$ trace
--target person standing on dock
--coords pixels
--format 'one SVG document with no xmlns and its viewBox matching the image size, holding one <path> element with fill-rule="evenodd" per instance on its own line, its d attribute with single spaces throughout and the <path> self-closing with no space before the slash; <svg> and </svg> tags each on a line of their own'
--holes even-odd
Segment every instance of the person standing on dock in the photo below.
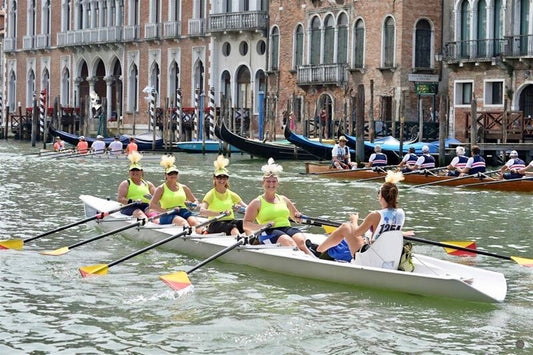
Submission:
<svg viewBox="0 0 533 355">
<path fill-rule="evenodd" d="M 387 157 L 383 152 L 382 154 L 382 149 L 380 145 L 375 145 L 374 149 L 374 153 L 370 154 L 369 161 L 367 165 L 368 168 L 373 167 L 382 167 L 387 165 L 388 161 Z"/>
<path fill-rule="evenodd" d="M 466 166 L 468 159 L 469 158 L 464 155 L 465 151 L 464 147 L 460 146 L 456 146 L 456 155 L 447 167 L 448 171 L 448 176 L 453 176 L 457 177 L 461 174 L 460 173 L 458 169 L 464 169 Z"/>
<path fill-rule="evenodd" d="M 524 161 L 518 157 L 518 152 L 514 149 L 509 155 L 510 159 L 500 168 L 500 172 L 504 179 L 510 179 L 521 178 L 525 175 L 520 173 L 520 170 L 525 168 L 526 166 Z"/>
<path fill-rule="evenodd" d="M 207 217 L 216 216 L 226 211 L 230 214 L 220 220 L 210 223 L 208 227 L 208 233 L 223 233 L 236 236 L 244 232 L 243 225 L 243 221 L 235 219 L 233 210 L 241 208 L 244 209 L 248 206 L 242 200 L 240 196 L 229 189 L 229 173 L 226 167 L 229 163 L 229 160 L 220 154 L 214 163 L 215 169 L 213 176 L 213 189 L 207 192 L 202 201 L 200 208 L 200 215 Z"/>
<path fill-rule="evenodd" d="M 346 144 L 347 140 L 344 136 L 340 136 L 337 144 L 335 144 L 332 150 L 332 166 L 338 169 L 355 169 L 358 164 L 351 162 L 351 159 L 349 147 Z"/>
<path fill-rule="evenodd" d="M 480 154 L 481 150 L 480 150 L 479 146 L 475 145 L 472 148 L 471 156 L 468 160 L 465 167 L 463 169 L 457 168 L 460 174 L 459 176 L 472 175 L 484 173 L 486 170 L 486 163 L 484 159 Z"/>
<path fill-rule="evenodd" d="M 413 170 L 419 157 L 416 155 L 414 147 L 409 147 L 408 152 L 409 153 L 405 154 L 402 160 L 398 165 L 398 167 L 402 172 L 403 173 L 409 172 L 409 171 Z"/>
</svg>

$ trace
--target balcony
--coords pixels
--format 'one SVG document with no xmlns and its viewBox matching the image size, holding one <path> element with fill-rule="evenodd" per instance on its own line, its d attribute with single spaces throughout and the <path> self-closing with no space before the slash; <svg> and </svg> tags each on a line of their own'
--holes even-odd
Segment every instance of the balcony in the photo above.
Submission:
<svg viewBox="0 0 533 355">
<path fill-rule="evenodd" d="M 23 36 L 23 50 L 33 50 L 34 48 L 34 36 L 32 35 L 25 35 L 27 36 Z"/>
<path fill-rule="evenodd" d="M 205 27 L 205 19 L 201 18 L 202 19 L 189 19 L 188 22 L 188 32 L 189 36 L 204 36 L 206 32 Z"/>
<path fill-rule="evenodd" d="M 321 64 L 317 65 L 305 65 L 297 68 L 297 84 L 301 86 L 310 85 L 333 85 L 340 86 L 346 83 L 347 79 L 346 68 L 345 64 Z"/>
<path fill-rule="evenodd" d="M 209 32 L 215 32 L 250 31 L 263 31 L 268 29 L 268 13 L 264 11 L 246 11 L 248 12 L 227 13 L 213 14 L 209 16 Z"/>
<path fill-rule="evenodd" d="M 50 47 L 50 43 L 49 38 L 50 38 L 49 34 L 40 34 L 36 36 L 35 45 L 36 49 L 45 49 Z"/>
<path fill-rule="evenodd" d="M 495 57 L 502 55 L 506 55 L 506 51 L 508 50 L 509 39 L 492 39 L 472 40 L 452 42 L 445 43 L 443 60 L 448 62 L 483 61 L 488 61 Z"/>
<path fill-rule="evenodd" d="M 14 52 L 16 49 L 16 38 L 4 38 L 3 43 L 5 52 Z"/>
<path fill-rule="evenodd" d="M 132 25 L 128 26 L 124 26 L 124 35 L 123 40 L 126 42 L 130 42 L 135 41 L 139 39 L 139 26 L 137 25 Z"/>
<path fill-rule="evenodd" d="M 117 26 L 113 27 L 106 27 L 91 29 L 76 30 L 64 32 L 59 32 L 57 35 L 57 43 L 58 47 L 63 47 L 83 45 L 115 44 L 122 41 L 122 28 Z"/>
<path fill-rule="evenodd" d="M 170 38 L 179 38 L 181 35 L 181 22 L 179 21 L 176 21 L 172 22 L 165 22 L 163 25 L 163 37 L 167 39 Z"/>
<path fill-rule="evenodd" d="M 161 38 L 161 24 L 159 23 L 149 23 L 145 24 L 145 39 L 150 40 L 157 40 Z"/>
</svg>

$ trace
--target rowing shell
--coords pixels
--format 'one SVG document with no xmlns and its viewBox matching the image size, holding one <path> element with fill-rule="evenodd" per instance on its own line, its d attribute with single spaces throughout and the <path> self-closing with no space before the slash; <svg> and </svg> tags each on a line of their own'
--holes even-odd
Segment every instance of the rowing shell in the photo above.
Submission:
<svg viewBox="0 0 533 355">
<path fill-rule="evenodd" d="M 460 299 L 477 302 L 501 302 L 506 298 L 507 286 L 504 276 L 500 273 L 442 260 L 422 255 L 412 255 L 416 270 L 412 273 L 378 267 L 367 266 L 350 263 L 322 260 L 290 248 L 254 248 L 240 247 L 220 257 L 219 260 L 224 262 L 249 266 L 277 273 L 356 286 L 395 291 L 421 295 Z M 206 258 L 235 243 L 235 238 L 228 236 L 207 236 L 194 234 L 187 238 L 179 238 L 167 243 L 165 247 L 177 252 L 191 255 L 201 258 Z M 131 238 L 149 243 L 157 242 L 163 238 L 181 232 L 181 227 L 160 228 L 156 225 L 151 225 L 150 228 L 130 229 L 122 232 Z M 81 195 L 80 199 L 84 202 L 86 216 L 90 216 L 99 211 L 106 211 L 116 208 L 119 203 L 88 195 Z M 118 212 L 107 217 L 109 221 L 116 219 L 116 223 L 111 222 L 100 225 L 105 229 L 112 229 L 131 222 Z M 315 234 L 306 234 L 306 237 L 317 243 L 321 242 L 326 236 Z"/>
<path fill-rule="evenodd" d="M 489 177 L 485 178 L 472 177 L 456 179 L 454 177 L 420 173 L 409 173 L 404 175 L 403 183 L 418 184 L 426 184 L 438 182 L 438 186 L 462 186 L 468 188 L 505 191 L 533 192 L 533 180 L 529 179 L 514 179 L 510 181 L 493 179 Z M 343 179 L 353 179 L 357 180 L 374 179 L 378 182 L 380 177 L 384 178 L 387 174 L 383 172 L 365 169 L 347 170 L 333 169 L 330 164 L 323 164 L 306 162 L 306 173 L 323 177 Z"/>
</svg>

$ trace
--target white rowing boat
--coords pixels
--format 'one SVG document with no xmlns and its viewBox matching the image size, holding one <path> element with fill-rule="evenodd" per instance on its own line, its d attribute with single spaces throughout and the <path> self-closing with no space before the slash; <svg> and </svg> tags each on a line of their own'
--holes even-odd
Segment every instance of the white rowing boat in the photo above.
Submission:
<svg viewBox="0 0 533 355">
<path fill-rule="evenodd" d="M 381 250 L 373 253 L 381 254 L 381 262 L 377 263 L 374 257 L 374 266 L 360 265 L 356 263 L 349 263 L 323 260 L 307 255 L 300 251 L 287 248 L 251 248 L 243 245 L 219 257 L 219 261 L 250 266 L 273 272 L 301 277 L 351 285 L 402 292 L 421 295 L 460 299 L 477 302 L 503 302 L 506 296 L 507 288 L 505 277 L 501 273 L 446 261 L 418 254 L 413 254 L 415 269 L 412 273 L 396 270 L 399 259 L 390 261 Z M 206 258 L 235 243 L 235 239 L 228 236 L 206 236 L 193 234 L 185 238 L 178 238 L 166 243 L 165 248 L 202 258 Z M 183 231 L 181 227 L 162 227 L 148 223 L 148 228 L 139 229 L 135 228 L 127 229 L 123 233 L 134 239 L 152 243 Z M 80 198 L 84 204 L 86 217 L 92 216 L 98 211 L 103 212 L 112 210 L 120 206 L 117 201 L 111 201 L 88 195 L 81 195 Z M 106 217 L 109 223 L 102 223 L 101 227 L 107 230 L 115 229 L 133 221 L 124 218 L 122 214 L 118 212 Z M 324 239 L 323 235 L 307 234 L 308 238 L 317 243 Z M 367 258 L 371 258 L 372 249 L 368 249 L 365 258 L 356 258 L 360 264 Z M 395 239 L 394 243 L 401 248 L 402 242 L 400 233 L 400 239 Z M 385 241 L 389 251 L 392 239 Z M 394 269 L 384 268 L 393 265 Z M 381 241 L 382 237 L 372 247 Z"/>
</svg>

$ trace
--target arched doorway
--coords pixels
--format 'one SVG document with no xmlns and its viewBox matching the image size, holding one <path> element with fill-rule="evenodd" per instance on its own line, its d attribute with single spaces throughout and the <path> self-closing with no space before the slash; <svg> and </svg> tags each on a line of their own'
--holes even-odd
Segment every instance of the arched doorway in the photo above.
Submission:
<svg viewBox="0 0 533 355">
<path fill-rule="evenodd" d="M 333 108 L 332 99 L 329 94 L 322 94 L 319 98 L 316 110 L 321 121 L 322 127 L 322 137 L 327 139 L 334 137 L 333 113 Z"/>
<path fill-rule="evenodd" d="M 533 85 L 529 85 L 523 89 L 520 95 L 519 104 L 519 110 L 523 112 L 524 117 L 533 117 Z"/>
</svg>

